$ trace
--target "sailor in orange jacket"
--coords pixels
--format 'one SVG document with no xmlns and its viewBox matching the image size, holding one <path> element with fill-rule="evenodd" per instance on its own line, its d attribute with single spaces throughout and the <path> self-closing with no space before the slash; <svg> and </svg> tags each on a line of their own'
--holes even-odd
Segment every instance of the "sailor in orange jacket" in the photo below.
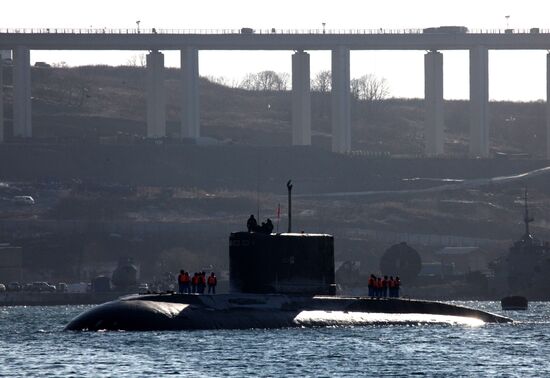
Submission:
<svg viewBox="0 0 550 378">
<path fill-rule="evenodd" d="M 180 272 L 178 276 L 178 283 L 179 293 L 182 294 L 184 293 L 184 281 L 183 283 L 184 270 L 180 270 Z"/>
<path fill-rule="evenodd" d="M 196 272 L 195 272 L 191 280 L 191 291 L 193 294 L 198 293 L 197 289 L 199 281 L 199 274 Z"/>
<path fill-rule="evenodd" d="M 371 274 L 368 280 L 368 293 L 369 297 L 374 297 L 375 295 L 375 286 L 376 276 L 375 278 L 374 274 Z"/>
<path fill-rule="evenodd" d="M 186 270 L 181 277 L 182 287 L 183 285 L 183 292 L 187 294 L 189 294 L 191 293 L 190 282 L 191 280 L 188 272 Z"/>
<path fill-rule="evenodd" d="M 203 270 L 203 272 L 199 272 L 198 275 L 197 293 L 201 294 L 205 294 L 204 293 L 206 286 L 206 274 Z"/>
<path fill-rule="evenodd" d="M 214 272 L 212 272 L 207 281 L 208 287 L 208 294 L 216 294 L 217 277 L 216 277 Z"/>
<path fill-rule="evenodd" d="M 381 277 L 377 277 L 376 282 L 376 286 L 375 284 L 376 290 L 375 289 L 376 295 L 376 297 L 379 298 L 382 296 L 382 289 L 383 285 L 382 283 L 382 279 Z"/>
</svg>

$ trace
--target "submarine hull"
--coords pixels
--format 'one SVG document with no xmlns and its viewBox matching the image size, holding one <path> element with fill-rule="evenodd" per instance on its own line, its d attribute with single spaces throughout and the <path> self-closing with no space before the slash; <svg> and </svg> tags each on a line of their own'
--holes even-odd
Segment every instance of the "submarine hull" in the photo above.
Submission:
<svg viewBox="0 0 550 378">
<path fill-rule="evenodd" d="M 131 296 L 97 306 L 76 317 L 66 326 L 66 330 L 115 330 L 138 331 L 163 330 L 228 329 L 275 328 L 336 325 L 341 324 L 359 325 L 376 323 L 394 323 L 431 321 L 437 317 L 444 317 L 445 322 L 452 318 L 461 318 L 476 319 L 482 322 L 493 322 L 500 323 L 511 322 L 508 318 L 469 308 L 438 302 L 397 299 L 375 299 L 358 297 L 316 296 L 309 297 L 280 295 L 237 295 L 233 294 L 209 295 L 154 294 Z M 367 314 L 384 314 L 383 318 L 370 316 Z"/>
</svg>

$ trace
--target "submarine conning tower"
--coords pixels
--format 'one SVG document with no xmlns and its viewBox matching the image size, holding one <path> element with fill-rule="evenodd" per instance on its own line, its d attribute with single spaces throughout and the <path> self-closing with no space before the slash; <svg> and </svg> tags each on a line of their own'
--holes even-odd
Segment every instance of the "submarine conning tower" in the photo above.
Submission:
<svg viewBox="0 0 550 378">
<path fill-rule="evenodd" d="M 230 235 L 229 246 L 230 272 L 230 286 L 232 292 L 263 294 L 275 293 L 284 294 L 319 295 L 335 295 L 334 252 L 334 241 L 333 236 L 325 234 L 289 233 L 268 234 L 253 232 L 237 232 Z"/>
</svg>

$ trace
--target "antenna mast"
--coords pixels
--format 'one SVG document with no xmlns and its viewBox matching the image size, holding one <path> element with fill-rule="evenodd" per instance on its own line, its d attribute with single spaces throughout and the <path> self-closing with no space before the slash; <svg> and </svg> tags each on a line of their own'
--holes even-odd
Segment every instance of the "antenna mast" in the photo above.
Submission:
<svg viewBox="0 0 550 378">
<path fill-rule="evenodd" d="M 293 186 L 290 179 L 287 183 L 288 195 L 288 233 L 291 233 L 292 228 L 291 225 L 292 217 L 291 198 L 291 194 Z"/>
<path fill-rule="evenodd" d="M 525 211 L 524 215 L 525 231 L 525 236 L 529 236 L 530 235 L 529 224 L 530 223 L 534 221 L 534 218 L 530 218 L 529 216 L 528 205 L 528 193 L 527 189 L 525 189 L 524 198 L 524 205 Z"/>
</svg>

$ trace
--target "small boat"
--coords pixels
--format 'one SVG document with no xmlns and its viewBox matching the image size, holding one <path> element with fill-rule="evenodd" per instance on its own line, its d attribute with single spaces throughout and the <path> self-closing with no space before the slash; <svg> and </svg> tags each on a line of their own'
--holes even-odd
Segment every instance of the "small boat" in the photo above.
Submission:
<svg viewBox="0 0 550 378">
<path fill-rule="evenodd" d="M 526 297 L 522 296 L 508 296 L 501 299 L 501 304 L 502 310 L 512 311 L 517 310 L 527 310 L 528 308 L 528 301 Z"/>
</svg>

